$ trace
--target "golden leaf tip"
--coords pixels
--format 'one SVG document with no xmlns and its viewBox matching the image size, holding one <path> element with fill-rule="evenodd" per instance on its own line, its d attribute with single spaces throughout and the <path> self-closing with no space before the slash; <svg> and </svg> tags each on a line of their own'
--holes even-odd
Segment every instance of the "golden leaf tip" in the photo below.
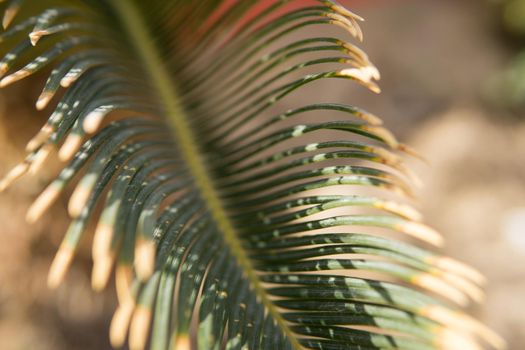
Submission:
<svg viewBox="0 0 525 350">
<path fill-rule="evenodd" d="M 45 145 L 41 147 L 39 151 L 36 154 L 29 168 L 29 173 L 33 175 L 34 175 L 39 172 L 45 163 L 51 153 L 53 146 L 54 145 L 49 144 L 45 144 Z"/>
<path fill-rule="evenodd" d="M 412 280 L 414 284 L 421 287 L 425 289 L 436 293 L 453 301 L 462 306 L 468 305 L 469 300 L 463 292 L 439 278 L 429 274 L 423 273 L 415 276 Z"/>
<path fill-rule="evenodd" d="M 423 188 L 424 184 L 419 175 L 410 168 L 401 164 L 399 165 L 398 165 L 400 169 L 407 177 L 416 188 Z"/>
<path fill-rule="evenodd" d="M 132 317 L 131 322 L 129 334 L 129 342 L 130 350 L 143 350 L 145 349 L 148 337 L 152 314 L 151 310 L 147 308 L 142 306 L 136 307 Z"/>
<path fill-rule="evenodd" d="M 191 342 L 190 338 L 186 335 L 178 335 L 174 346 L 172 350 L 191 350 Z"/>
<path fill-rule="evenodd" d="M 7 86 L 20 79 L 22 78 L 20 77 L 18 77 L 16 73 L 15 73 L 8 76 L 7 76 L 0 80 L 0 88 L 3 88 Z"/>
<path fill-rule="evenodd" d="M 422 240 L 435 246 L 440 247 L 444 245 L 444 239 L 441 234 L 426 225 L 420 223 L 407 221 L 402 224 L 397 228 L 402 232 L 404 232 L 414 237 Z"/>
<path fill-rule="evenodd" d="M 28 210 L 26 215 L 26 219 L 29 223 L 33 223 L 37 221 L 43 214 L 55 201 L 59 197 L 60 191 L 52 184 L 45 189 L 33 203 Z"/>
<path fill-rule="evenodd" d="M 61 79 L 60 84 L 63 88 L 68 88 L 76 79 L 74 75 L 67 75 Z"/>
<path fill-rule="evenodd" d="M 0 66 L 0 77 L 2 77 L 6 74 L 9 69 L 9 66 L 5 63 L 1 63 Z"/>
<path fill-rule="evenodd" d="M 131 291 L 131 287 L 133 276 L 132 267 L 126 264 L 119 264 L 116 269 L 115 274 L 115 278 L 117 297 L 120 304 L 134 303 L 134 299 Z"/>
<path fill-rule="evenodd" d="M 400 143 L 398 146 L 398 150 L 399 150 L 405 153 L 422 161 L 427 164 L 430 164 L 430 162 L 422 155 L 413 148 L 405 144 Z"/>
<path fill-rule="evenodd" d="M 62 282 L 71 264 L 74 254 L 74 250 L 69 246 L 63 243 L 56 254 L 51 266 L 48 276 L 47 283 L 49 288 L 54 289 L 58 287 Z"/>
<path fill-rule="evenodd" d="M 43 92 L 38 98 L 36 104 L 36 108 L 37 110 L 41 110 L 45 109 L 52 98 L 53 96 L 53 94 L 49 92 Z"/>
<path fill-rule="evenodd" d="M 105 289 L 108 283 L 111 273 L 114 260 L 109 254 L 105 256 L 98 256 L 94 261 L 92 272 L 91 284 L 94 291 L 100 292 Z"/>
<path fill-rule="evenodd" d="M 388 211 L 399 215 L 407 219 L 418 222 L 422 221 L 423 217 L 421 213 L 413 207 L 406 205 L 400 204 L 396 202 L 392 201 L 388 201 L 384 202 L 381 202 L 378 206 L 383 209 Z"/>
<path fill-rule="evenodd" d="M 364 126 L 363 128 L 368 131 L 369 131 L 382 139 L 387 145 L 393 149 L 396 149 L 398 145 L 398 142 L 394 135 L 387 129 L 383 127 L 379 126 Z"/>
<path fill-rule="evenodd" d="M 461 329 L 473 332 L 482 338 L 495 348 L 502 350 L 506 348 L 506 344 L 505 340 L 492 330 L 478 321 L 469 316 L 446 308 L 441 306 L 430 306 L 421 310 L 421 314 L 424 316 L 453 328 Z"/>
<path fill-rule="evenodd" d="M 330 8 L 336 12 L 344 16 L 352 18 L 359 21 L 364 21 L 366 20 L 362 17 L 349 10 L 343 6 L 334 1 L 330 0 L 326 1 L 328 2 Z"/>
<path fill-rule="evenodd" d="M 27 144 L 26 147 L 26 151 L 28 152 L 32 152 L 39 148 L 42 144 L 46 142 L 46 141 L 52 133 L 53 131 L 52 127 L 46 124 L 41 129 Z"/>
<path fill-rule="evenodd" d="M 470 266 L 466 264 L 449 257 L 439 256 L 429 258 L 429 263 L 437 267 L 450 272 L 464 276 L 468 278 L 473 281 L 479 285 L 483 285 L 487 282 L 485 277 L 482 273 Z"/>
<path fill-rule="evenodd" d="M 10 171 L 5 176 L 0 182 L 0 192 L 2 192 L 6 190 L 11 184 L 21 177 L 27 173 L 29 168 L 29 164 L 26 162 L 24 162 L 17 165 Z"/>
<path fill-rule="evenodd" d="M 98 223 L 93 240 L 92 255 L 94 263 L 92 273 L 92 288 L 96 291 L 100 291 L 104 289 L 109 281 L 114 261 L 114 255 L 110 252 L 112 232 L 112 228 L 106 225 Z"/>
<path fill-rule="evenodd" d="M 84 120 L 83 124 L 83 128 L 85 132 L 91 134 L 97 131 L 101 124 L 106 114 L 105 112 L 94 111 L 90 113 L 89 113 Z"/>
<path fill-rule="evenodd" d="M 382 91 L 377 84 L 373 80 L 375 75 L 375 71 L 367 66 L 368 67 L 354 68 L 348 68 L 341 70 L 338 72 L 341 76 L 345 76 L 355 80 L 367 88 L 371 91 L 375 93 L 379 93 Z"/>
<path fill-rule="evenodd" d="M 79 184 L 75 189 L 69 200 L 68 205 L 68 212 L 71 217 L 75 218 L 79 216 L 84 208 L 89 198 L 91 191 L 81 184 Z"/>
<path fill-rule="evenodd" d="M 442 276 L 444 280 L 445 280 L 454 285 L 463 292 L 467 295 L 473 300 L 478 303 L 482 303 L 485 299 L 485 295 L 482 289 L 462 276 L 460 276 L 447 272 L 445 272 Z"/>
<path fill-rule="evenodd" d="M 140 280 L 144 281 L 151 277 L 154 272 L 155 267 L 156 245 L 153 240 L 139 239 L 136 244 L 135 255 L 135 270 L 137 275 Z"/>
<path fill-rule="evenodd" d="M 66 139 L 60 149 L 58 155 L 60 160 L 63 161 L 67 161 L 71 159 L 78 150 L 81 147 L 83 138 L 79 135 L 74 134 L 70 134 Z"/>
<path fill-rule="evenodd" d="M 374 152 L 378 154 L 379 156 L 385 160 L 386 164 L 388 164 L 394 167 L 399 168 L 399 167 L 402 163 L 402 161 L 399 156 L 383 148 L 374 148 Z"/>
<path fill-rule="evenodd" d="M 14 19 L 19 9 L 18 5 L 14 7 L 10 7 L 5 10 L 4 15 L 2 22 L 2 25 L 4 29 L 7 29 Z"/>
<path fill-rule="evenodd" d="M 40 31 L 35 31 L 30 33 L 29 36 L 31 43 L 33 46 L 37 46 L 36 45 L 42 36 L 49 34 L 49 32 L 45 30 L 38 30 Z"/>
<path fill-rule="evenodd" d="M 122 304 L 118 307 L 113 316 L 110 326 L 110 341 L 111 345 L 115 348 L 119 348 L 123 346 L 125 342 L 127 333 L 134 308 L 134 303 L 125 303 L 127 304 Z"/>
<path fill-rule="evenodd" d="M 371 113 L 366 112 L 366 113 L 363 112 L 358 114 L 359 117 L 369 123 L 369 124 L 379 126 L 384 124 L 383 120 L 377 116 Z"/>
<path fill-rule="evenodd" d="M 110 250 L 113 234 L 113 230 L 112 226 L 99 222 L 96 227 L 93 240 L 92 253 L 93 258 L 96 258 L 98 256 L 104 256 L 108 254 Z"/>
<path fill-rule="evenodd" d="M 459 349 L 464 350 L 483 350 L 480 346 L 472 337 L 447 328 L 442 328 L 439 332 L 437 339 L 437 344 L 435 344 L 439 346 L 439 349 L 448 350 L 455 350 Z"/>
<path fill-rule="evenodd" d="M 344 48 L 346 53 L 353 59 L 348 62 L 348 63 L 353 64 L 357 64 L 358 68 L 367 66 L 372 65 L 366 53 L 358 47 L 350 43 L 342 41 L 338 43 Z"/>
<path fill-rule="evenodd" d="M 326 16 L 331 19 L 331 23 L 340 27 L 346 30 L 355 38 L 362 42 L 363 36 L 360 26 L 354 21 L 340 14 L 335 13 L 327 13 Z"/>
</svg>

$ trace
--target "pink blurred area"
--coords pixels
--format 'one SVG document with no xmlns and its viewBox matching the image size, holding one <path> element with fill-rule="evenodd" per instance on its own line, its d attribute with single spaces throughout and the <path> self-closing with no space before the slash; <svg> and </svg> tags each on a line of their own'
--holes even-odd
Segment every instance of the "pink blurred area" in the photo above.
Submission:
<svg viewBox="0 0 525 350">
<path fill-rule="evenodd" d="M 335 3 L 337 3 L 349 9 L 358 10 L 365 7 L 369 7 L 380 6 L 393 3 L 391 1 L 400 2 L 404 0 L 373 0 L 369 1 L 365 0 L 341 0 Z M 269 19 L 274 18 L 279 15 L 293 9 L 303 6 L 306 4 L 310 6 L 318 6 L 321 2 L 313 0 L 292 0 L 287 4 L 281 6 L 279 10 L 274 13 Z M 254 5 L 244 20 L 239 23 L 239 26 L 250 21 L 267 8 L 281 1 L 276 0 L 263 0 Z M 227 11 L 238 4 L 240 0 L 227 0 L 218 8 L 214 15 L 210 18 L 210 22 L 212 22 L 224 12 Z"/>
</svg>

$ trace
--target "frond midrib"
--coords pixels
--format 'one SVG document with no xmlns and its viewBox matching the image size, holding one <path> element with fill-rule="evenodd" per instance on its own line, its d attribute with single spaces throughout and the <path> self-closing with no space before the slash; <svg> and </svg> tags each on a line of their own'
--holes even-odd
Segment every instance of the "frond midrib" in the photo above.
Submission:
<svg viewBox="0 0 525 350">
<path fill-rule="evenodd" d="M 220 199 L 207 170 L 203 158 L 197 145 L 196 139 L 182 106 L 176 87 L 169 78 L 169 74 L 155 46 L 148 29 L 132 1 L 126 0 L 115 0 L 111 2 L 124 29 L 135 47 L 134 48 L 142 63 L 145 72 L 149 77 L 150 81 L 158 96 L 166 115 L 167 122 L 173 133 L 182 154 L 199 190 L 220 230 L 224 234 L 224 239 L 229 246 L 239 265 L 243 270 L 260 300 L 288 338 L 295 349 L 302 349 L 302 347 L 274 304 L 270 299 L 264 287 L 259 280 L 255 269 L 243 248 L 237 233 Z"/>
</svg>

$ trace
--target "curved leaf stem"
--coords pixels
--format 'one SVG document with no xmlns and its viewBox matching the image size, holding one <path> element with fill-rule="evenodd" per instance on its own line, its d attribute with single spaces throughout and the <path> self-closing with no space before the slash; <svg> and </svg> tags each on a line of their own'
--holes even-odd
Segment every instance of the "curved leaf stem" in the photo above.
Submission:
<svg viewBox="0 0 525 350">
<path fill-rule="evenodd" d="M 244 270 L 254 289 L 260 299 L 295 349 L 303 349 L 295 335 L 272 302 L 257 276 L 256 271 L 243 248 L 241 241 L 222 204 L 200 154 L 195 137 L 182 108 L 177 90 L 169 78 L 166 67 L 160 58 L 158 51 L 153 44 L 154 40 L 150 37 L 146 26 L 132 2 L 128 0 L 116 0 L 111 2 L 139 57 L 143 63 L 144 69 L 157 93 L 164 110 L 169 125 L 199 189 L 221 231 L 224 235 L 224 239 L 230 247 L 232 254 L 236 257 L 239 264 Z"/>
</svg>

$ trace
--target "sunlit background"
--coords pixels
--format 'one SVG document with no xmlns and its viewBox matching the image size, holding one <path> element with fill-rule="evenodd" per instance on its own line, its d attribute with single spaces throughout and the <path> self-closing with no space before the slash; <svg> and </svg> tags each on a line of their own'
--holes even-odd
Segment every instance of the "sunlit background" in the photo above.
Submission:
<svg viewBox="0 0 525 350">
<path fill-rule="evenodd" d="M 448 237 L 445 252 L 480 269 L 488 278 L 486 305 L 471 311 L 507 338 L 511 350 L 523 349 L 525 339 L 525 1 L 490 2 L 483 0 L 362 0 L 342 2 L 367 19 L 363 26 L 365 40 L 362 46 L 382 73 L 381 86 L 383 93 L 378 96 L 361 89 L 334 84 L 332 89 L 308 90 L 327 97 L 343 99 L 379 115 L 401 140 L 419 150 L 429 161 L 430 165 L 415 161 L 413 165 L 427 185 L 419 192 L 419 205 L 428 223 Z M 26 178 L 0 197 L 0 222 L 3 237 L 0 251 L 0 349 L 12 350 L 109 349 L 107 330 L 114 307 L 113 290 L 97 295 L 91 291 L 89 281 L 90 255 L 87 248 L 75 262 L 65 284 L 57 291 L 49 291 L 45 285 L 46 272 L 66 226 L 65 199 L 54 206 L 50 213 L 36 225 L 30 226 L 24 222 L 25 209 L 55 172 L 51 168 L 36 178 Z M 43 75 L 39 75 L 36 79 L 16 85 L 0 92 L 0 175 L 22 158 L 25 142 L 37 131 L 45 115 L 34 112 L 34 100 L 40 91 Z"/>
</svg>

